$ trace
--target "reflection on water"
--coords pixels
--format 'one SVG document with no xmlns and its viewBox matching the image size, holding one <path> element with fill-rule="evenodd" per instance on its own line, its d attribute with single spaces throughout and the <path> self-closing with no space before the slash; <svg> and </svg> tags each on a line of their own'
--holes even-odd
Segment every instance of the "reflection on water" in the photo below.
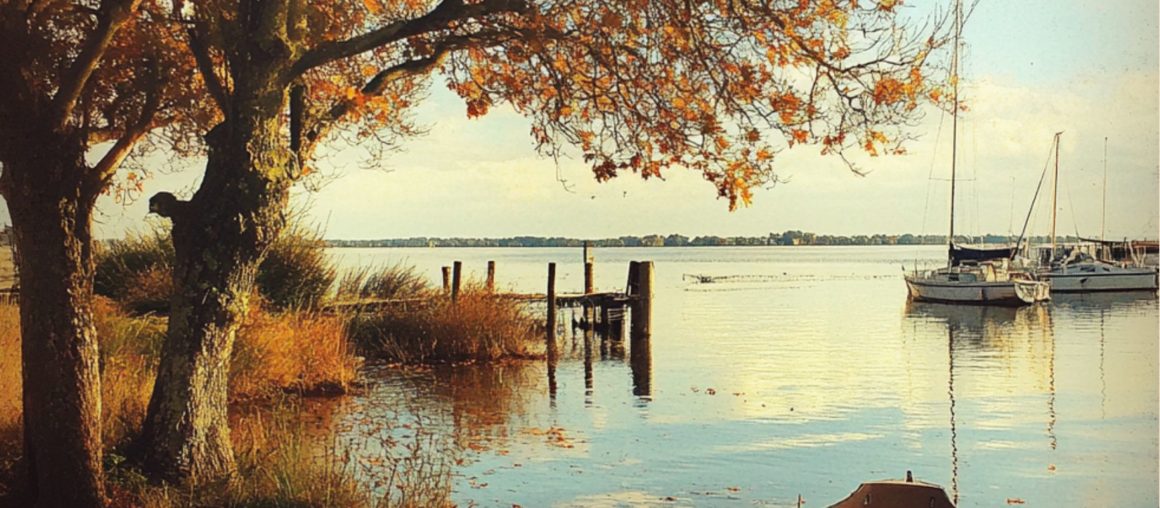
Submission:
<svg viewBox="0 0 1160 508">
<path fill-rule="evenodd" d="M 841 499 L 864 480 L 901 476 L 909 468 L 921 479 L 945 485 L 961 506 L 996 506 L 1017 498 L 1032 506 L 1154 506 L 1157 502 L 1157 299 L 1148 294 L 1062 296 L 1049 305 L 1020 308 L 962 307 L 906 302 L 898 262 L 939 258 L 942 249 L 873 248 L 613 249 L 598 252 L 597 281 L 622 283 L 628 259 L 653 259 L 657 267 L 653 335 L 649 341 L 613 341 L 584 330 L 560 333 L 557 361 L 402 370 L 384 367 L 371 372 L 372 386 L 363 396 L 343 406 L 336 418 L 351 436 L 373 434 L 386 418 L 415 423 L 431 436 L 428 462 L 445 462 L 453 501 L 464 506 L 567 506 L 731 503 L 794 506 L 800 493 L 812 507 Z M 540 288 L 546 263 L 580 258 L 569 249 L 435 250 L 383 251 L 434 267 L 459 258 L 469 267 L 497 259 L 500 286 Z M 684 273 L 769 276 L 736 278 L 737 283 L 704 284 L 681 279 Z M 566 290 L 580 272 L 563 263 L 558 276 Z M 389 435 L 415 437 L 395 424 Z"/>
</svg>

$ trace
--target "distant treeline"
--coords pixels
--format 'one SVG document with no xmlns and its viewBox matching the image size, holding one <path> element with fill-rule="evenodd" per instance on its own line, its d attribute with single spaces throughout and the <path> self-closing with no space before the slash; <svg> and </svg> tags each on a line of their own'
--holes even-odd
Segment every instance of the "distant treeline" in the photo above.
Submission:
<svg viewBox="0 0 1160 508">
<path fill-rule="evenodd" d="M 663 235 L 631 236 L 587 240 L 574 238 L 522 236 L 506 238 L 439 238 L 417 237 L 401 239 L 352 240 L 327 240 L 330 247 L 546 247 L 582 247 L 586 241 L 595 247 L 642 247 L 725 246 L 816 245 L 936 245 L 946 243 L 946 235 L 889 235 L 883 234 L 844 236 L 840 235 L 823 235 L 795 230 L 752 237 L 737 236 L 733 237 L 703 236 L 689 237 L 677 234 Z M 1014 237 L 989 234 L 975 237 L 956 236 L 956 243 L 977 244 L 1008 244 L 1014 242 Z M 1058 237 L 1061 242 L 1079 241 L 1075 236 Z M 1050 241 L 1045 237 L 1032 237 L 1032 244 Z"/>
</svg>

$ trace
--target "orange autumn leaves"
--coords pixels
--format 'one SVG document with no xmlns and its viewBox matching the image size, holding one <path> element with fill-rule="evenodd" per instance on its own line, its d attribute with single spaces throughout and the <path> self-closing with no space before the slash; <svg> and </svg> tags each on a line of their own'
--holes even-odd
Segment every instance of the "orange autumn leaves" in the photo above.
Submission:
<svg viewBox="0 0 1160 508">
<path fill-rule="evenodd" d="M 524 0 L 501 12 L 469 14 L 485 4 L 505 0 L 470 0 L 454 19 L 432 19 L 431 12 L 449 3 L 436 0 L 305 2 L 290 36 L 298 37 L 296 53 L 358 37 L 382 27 L 399 26 L 410 35 L 309 69 L 297 79 L 306 88 L 307 132 L 319 133 L 319 143 L 337 136 L 388 148 L 421 131 L 411 122 L 410 111 L 425 98 L 426 79 L 438 70 L 464 102 L 468 117 L 486 115 L 496 104 L 508 104 L 531 120 L 530 136 L 543 154 L 556 155 L 573 146 L 601 181 L 629 172 L 645 178 L 663 177 L 673 167 L 699 172 L 733 208 L 750 203 L 755 189 L 777 181 L 776 155 L 781 148 L 814 144 L 827 154 L 854 148 L 872 154 L 900 152 L 905 127 L 920 113 L 920 102 L 941 99 L 926 70 L 927 56 L 942 45 L 942 37 L 905 32 L 895 16 L 896 1 L 799 0 L 776 2 L 732 2 L 725 0 Z M 206 0 L 193 21 L 206 27 L 208 42 L 229 40 L 229 32 L 216 33 L 214 13 L 237 10 L 229 1 Z M 222 67 L 228 44 L 210 51 L 214 66 Z M 399 70 L 378 87 L 372 85 L 390 69 Z M 437 65 L 420 66 L 428 58 Z"/>
<path fill-rule="evenodd" d="M 565 146 L 577 147 L 599 181 L 630 171 L 645 178 L 659 177 L 674 166 L 700 172 L 733 207 L 750 203 L 754 189 L 777 180 L 774 164 L 777 147 L 816 143 L 827 153 L 840 153 L 853 145 L 875 156 L 883 147 L 904 138 L 903 127 L 919 115 L 918 102 L 928 99 L 928 81 L 923 70 L 928 55 L 943 39 L 926 35 L 904 42 L 892 12 L 897 3 L 885 2 L 863 7 L 854 2 L 815 0 L 761 4 L 713 1 L 654 0 L 611 3 L 595 0 L 536 2 L 530 14 L 507 20 L 523 35 L 493 45 L 472 48 L 454 56 L 444 69 L 454 90 L 466 100 L 468 116 L 484 115 L 494 104 L 507 103 L 532 120 L 531 134 L 542 151 L 559 156 Z M 867 33 L 887 34 L 882 41 L 866 41 Z"/>
</svg>

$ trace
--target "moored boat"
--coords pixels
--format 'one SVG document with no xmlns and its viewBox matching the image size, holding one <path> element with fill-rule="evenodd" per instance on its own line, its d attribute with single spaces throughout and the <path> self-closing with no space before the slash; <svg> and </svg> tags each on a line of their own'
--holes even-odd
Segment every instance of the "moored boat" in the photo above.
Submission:
<svg viewBox="0 0 1160 508">
<path fill-rule="evenodd" d="M 917 301 L 957 304 L 1003 305 L 1016 306 L 1044 301 L 1050 299 L 1050 284 L 1036 280 L 1024 272 L 1010 271 L 1006 259 L 986 261 L 960 264 L 956 266 L 923 272 L 914 272 L 904 276 L 910 298 Z"/>
<path fill-rule="evenodd" d="M 1116 242 L 1092 241 L 1076 244 L 1057 244 L 1055 213 L 1057 206 L 1059 171 L 1059 150 L 1061 133 L 1057 133 L 1054 138 L 1055 166 L 1052 188 L 1052 216 L 1050 238 L 1050 247 L 1040 247 L 1033 260 L 1039 267 L 1035 272 L 1039 279 L 1050 281 L 1053 293 L 1077 293 L 1115 291 L 1156 291 L 1160 284 L 1160 271 L 1155 267 L 1142 265 L 1147 248 L 1136 249 L 1133 244 L 1123 242 L 1131 261 L 1112 262 L 1108 261 L 1114 253 Z M 1106 176 L 1106 157 L 1105 153 L 1105 180 Z"/>
<path fill-rule="evenodd" d="M 1071 293 L 1114 291 L 1156 291 L 1160 286 L 1160 272 L 1156 268 L 1123 266 L 1095 261 L 1059 264 L 1038 273 L 1039 278 L 1050 281 L 1053 293 Z"/>
<path fill-rule="evenodd" d="M 1051 287 L 1046 282 L 1038 281 L 1030 274 L 1011 270 L 1009 261 L 1016 251 L 1015 247 L 983 249 L 963 247 L 955 244 L 955 195 L 957 152 L 957 130 L 959 106 L 958 87 L 958 50 L 961 25 L 959 9 L 956 5 L 955 38 L 951 71 L 953 92 L 952 123 L 952 145 L 950 167 L 950 216 L 948 238 L 948 262 L 946 267 L 933 270 L 921 271 L 916 270 L 903 276 L 912 300 L 954 304 L 1023 305 L 1048 300 Z"/>
<path fill-rule="evenodd" d="M 912 480 L 914 479 L 908 470 L 906 480 L 885 480 L 862 483 L 858 488 L 847 497 L 828 508 L 855 508 L 878 507 L 903 508 L 954 508 L 954 504 L 940 485 Z"/>
</svg>

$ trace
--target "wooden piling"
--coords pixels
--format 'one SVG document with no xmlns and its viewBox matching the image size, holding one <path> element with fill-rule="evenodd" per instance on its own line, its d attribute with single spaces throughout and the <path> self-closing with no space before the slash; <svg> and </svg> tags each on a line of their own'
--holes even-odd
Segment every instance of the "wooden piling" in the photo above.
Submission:
<svg viewBox="0 0 1160 508">
<path fill-rule="evenodd" d="M 443 266 L 441 269 L 442 273 L 442 284 L 444 294 L 449 294 L 451 289 L 451 267 L 447 266 Z"/>
<path fill-rule="evenodd" d="M 547 297 L 547 317 L 546 330 L 547 352 L 549 364 L 554 366 L 556 359 L 556 338 L 557 326 L 556 319 L 557 310 L 555 278 L 556 272 L 556 264 L 553 262 L 548 264 Z"/>
<path fill-rule="evenodd" d="M 630 279 L 635 279 L 635 293 L 632 305 L 632 335 L 634 339 L 638 337 L 645 338 L 649 337 L 651 333 L 652 303 L 653 294 L 654 266 L 650 260 L 643 262 L 634 262 L 635 268 L 635 275 L 630 275 Z"/>
<path fill-rule="evenodd" d="M 460 292 L 461 282 L 462 261 L 454 261 L 453 268 L 451 294 L 451 298 L 453 302 L 457 301 Z"/>
<path fill-rule="evenodd" d="M 585 241 L 583 249 L 584 273 L 584 294 L 590 294 L 594 292 L 594 279 L 593 275 L 594 269 L 594 259 L 591 254 L 590 245 L 589 241 Z"/>
<path fill-rule="evenodd" d="M 489 259 L 487 265 L 486 288 L 488 292 L 494 292 L 495 288 L 495 261 Z"/>
</svg>

